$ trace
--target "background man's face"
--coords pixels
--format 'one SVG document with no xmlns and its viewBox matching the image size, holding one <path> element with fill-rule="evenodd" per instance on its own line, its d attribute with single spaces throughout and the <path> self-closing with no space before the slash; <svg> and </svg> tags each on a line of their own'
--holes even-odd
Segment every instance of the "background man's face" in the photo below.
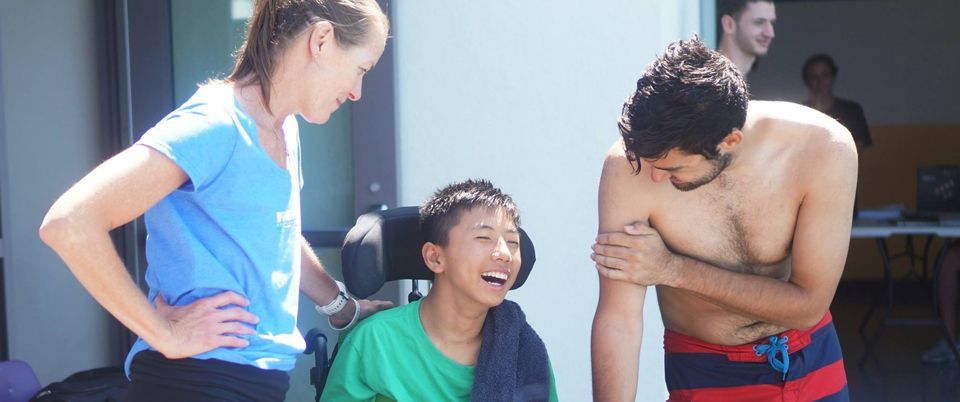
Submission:
<svg viewBox="0 0 960 402">
<path fill-rule="evenodd" d="M 775 35 L 774 30 L 774 24 L 776 20 L 775 6 L 772 2 L 762 1 L 748 3 L 736 22 L 737 26 L 735 38 L 738 47 L 745 53 L 757 56 L 763 56 L 767 54 L 770 45 Z"/>
<path fill-rule="evenodd" d="M 834 77 L 832 69 L 827 63 L 819 62 L 815 62 L 808 67 L 806 72 L 805 72 L 806 84 L 814 94 L 821 95 L 827 95 L 832 93 L 834 82 Z"/>
</svg>

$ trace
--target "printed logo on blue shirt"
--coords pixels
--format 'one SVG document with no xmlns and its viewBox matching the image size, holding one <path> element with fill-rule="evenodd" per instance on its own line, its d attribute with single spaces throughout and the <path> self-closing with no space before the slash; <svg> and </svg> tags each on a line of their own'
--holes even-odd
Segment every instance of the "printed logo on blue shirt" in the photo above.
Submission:
<svg viewBox="0 0 960 402">
<path fill-rule="evenodd" d="M 294 227 L 297 221 L 297 216 L 294 212 L 290 211 L 284 211 L 280 212 L 277 212 L 277 225 L 281 227 L 287 228 Z"/>
</svg>

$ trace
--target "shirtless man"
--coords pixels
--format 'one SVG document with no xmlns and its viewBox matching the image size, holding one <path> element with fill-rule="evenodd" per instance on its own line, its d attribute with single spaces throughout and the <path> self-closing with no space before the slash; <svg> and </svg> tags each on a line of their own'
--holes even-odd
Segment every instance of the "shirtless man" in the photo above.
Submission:
<svg viewBox="0 0 960 402">
<path fill-rule="evenodd" d="M 776 20 L 775 6 L 773 0 L 718 0 L 717 5 L 718 16 L 720 14 L 719 27 L 720 37 L 718 51 L 730 59 L 745 77 L 749 73 L 758 58 L 766 55 L 775 36 L 774 27 Z"/>
<path fill-rule="evenodd" d="M 694 39 L 672 43 L 638 80 L 636 92 L 626 101 L 620 121 L 622 139 L 612 145 L 605 160 L 599 191 L 599 233 L 592 257 L 600 276 L 600 296 L 592 330 L 593 387 L 596 401 L 635 400 L 644 302 L 647 286 L 656 286 L 665 332 L 667 386 L 672 401 L 847 400 L 843 361 L 828 310 L 844 266 L 848 247 L 857 174 L 857 154 L 851 136 L 843 126 L 825 115 L 800 105 L 776 102 L 750 102 L 742 75 L 728 59 Z"/>
</svg>

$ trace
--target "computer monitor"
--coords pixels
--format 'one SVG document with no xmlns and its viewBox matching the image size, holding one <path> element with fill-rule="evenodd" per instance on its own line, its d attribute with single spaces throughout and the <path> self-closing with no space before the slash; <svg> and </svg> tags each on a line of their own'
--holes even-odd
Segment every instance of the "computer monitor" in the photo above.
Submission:
<svg viewBox="0 0 960 402">
<path fill-rule="evenodd" d="M 932 166 L 918 168 L 917 193 L 917 211 L 923 213 L 960 213 L 960 166 Z"/>
</svg>

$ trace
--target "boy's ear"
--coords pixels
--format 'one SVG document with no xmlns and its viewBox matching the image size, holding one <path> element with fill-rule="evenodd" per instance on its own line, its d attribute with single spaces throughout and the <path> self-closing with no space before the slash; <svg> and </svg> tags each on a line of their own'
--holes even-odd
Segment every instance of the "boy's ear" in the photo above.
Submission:
<svg viewBox="0 0 960 402">
<path fill-rule="evenodd" d="M 431 242 L 425 242 L 422 248 L 422 257 L 427 267 L 436 274 L 445 271 L 442 262 L 441 247 Z"/>
</svg>

